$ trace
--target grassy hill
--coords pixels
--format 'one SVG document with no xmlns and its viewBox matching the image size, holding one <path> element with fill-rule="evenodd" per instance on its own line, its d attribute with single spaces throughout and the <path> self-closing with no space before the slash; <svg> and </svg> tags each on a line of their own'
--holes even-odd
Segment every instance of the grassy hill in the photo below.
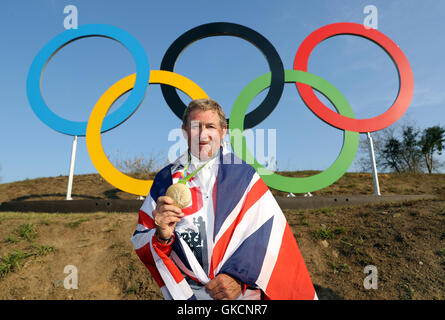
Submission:
<svg viewBox="0 0 445 320">
<path fill-rule="evenodd" d="M 0 203 L 10 201 L 45 200 L 61 200 L 65 199 L 68 179 L 66 175 L 57 177 L 43 178 L 0 184 Z M 403 195 L 418 194 L 425 194 L 440 195 L 445 194 L 445 174 L 391 174 L 385 173 L 378 175 L 381 194 L 386 195 L 399 194 Z M 104 180 L 99 174 L 88 174 L 84 175 L 76 175 L 73 180 L 72 199 L 136 199 L 137 196 L 127 193 L 117 189 Z M 372 175 L 368 173 L 347 173 L 333 184 L 326 188 L 311 193 L 316 196 L 329 195 L 374 194 L 374 188 Z M 305 171 L 303 172 L 283 172 L 282 175 L 298 177 L 313 175 L 319 173 L 316 171 Z M 277 196 L 284 196 L 288 193 L 271 189 L 272 193 Z M 147 179 L 154 176 L 133 176 L 142 179 Z"/>
<path fill-rule="evenodd" d="M 437 199 L 372 205 L 284 211 L 298 243 L 320 298 L 334 299 L 445 299 L 445 175 L 379 174 L 381 192 L 385 195 L 394 194 L 433 194 Z M 0 299 L 162 299 L 160 292 L 149 273 L 133 251 L 130 238 L 137 224 L 137 213 L 86 213 L 64 214 L 0 212 Z M 0 202 L 36 200 L 65 199 L 67 176 L 61 176 L 0 184 Z M 134 199 L 137 197 L 116 189 L 96 174 L 74 176 L 73 199 L 106 198 Z M 333 195 L 373 194 L 372 175 L 362 173 L 347 173 L 339 181 L 327 188 L 313 193 L 314 196 Z M 68 265 L 75 265 L 78 271 L 79 282 L 78 289 L 65 289 L 63 282 L 66 276 L 63 269 Z M 378 289 L 364 289 L 364 267 L 372 264 L 378 269 Z M 288 172 L 283 174 L 294 176 L 310 175 L 316 172 Z M 287 194 L 272 189 L 273 194 L 280 196 Z"/>
</svg>

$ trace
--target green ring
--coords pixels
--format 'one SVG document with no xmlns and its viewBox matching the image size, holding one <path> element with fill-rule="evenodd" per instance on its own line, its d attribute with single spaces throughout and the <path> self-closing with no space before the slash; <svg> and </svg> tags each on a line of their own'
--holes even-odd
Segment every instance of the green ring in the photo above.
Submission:
<svg viewBox="0 0 445 320">
<path fill-rule="evenodd" d="M 281 176 L 265 168 L 260 164 L 257 161 L 250 152 L 247 147 L 245 138 L 243 134 L 244 128 L 244 118 L 249 105 L 254 98 L 262 91 L 270 86 L 271 78 L 271 73 L 267 73 L 254 80 L 246 86 L 237 98 L 232 108 L 229 121 L 229 129 L 232 148 L 235 154 L 246 162 L 247 157 L 254 160 L 252 165 L 268 186 L 275 189 L 287 192 L 298 193 L 305 193 L 319 190 L 328 186 L 335 182 L 345 173 L 352 163 L 355 157 L 359 141 L 359 133 L 345 130 L 342 149 L 335 162 L 326 170 L 310 177 L 289 177 Z M 347 117 L 355 118 L 351 107 L 346 99 L 337 88 L 327 81 L 313 74 L 297 70 L 285 70 L 285 83 L 298 82 L 309 85 L 324 95 L 329 99 L 340 114 Z M 241 143 L 236 144 L 235 141 L 241 141 Z"/>
</svg>

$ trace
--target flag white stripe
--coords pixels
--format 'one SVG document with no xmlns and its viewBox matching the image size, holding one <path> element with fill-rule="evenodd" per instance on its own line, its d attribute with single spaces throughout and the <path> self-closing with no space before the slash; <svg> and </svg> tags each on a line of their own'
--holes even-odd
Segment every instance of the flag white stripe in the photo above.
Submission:
<svg viewBox="0 0 445 320">
<path fill-rule="evenodd" d="M 221 237 L 227 230 L 235 220 L 238 216 L 246 199 L 246 197 L 248 193 L 251 189 L 253 185 L 257 182 L 260 177 L 255 173 L 252 178 L 251 182 L 249 184 L 240 200 L 230 214 L 229 214 L 219 230 L 218 233 L 215 238 L 215 244 L 218 242 Z"/>
<path fill-rule="evenodd" d="M 143 233 L 137 233 L 136 235 L 132 236 L 131 241 L 135 250 L 137 250 L 141 248 L 146 245 L 150 241 L 151 237 L 150 238 L 149 232 Z M 149 229 L 142 225 L 138 224 L 136 231 L 142 231 L 149 230 Z"/>
<path fill-rule="evenodd" d="M 152 212 L 156 207 L 156 203 L 152 198 L 150 194 L 149 194 L 144 201 L 140 210 L 142 210 L 142 211 L 153 219 Z"/>
<path fill-rule="evenodd" d="M 182 280 L 180 284 L 177 283 L 172 275 L 166 266 L 163 261 L 158 255 L 154 249 L 152 244 L 150 241 L 150 248 L 157 268 L 166 286 L 169 290 L 170 294 L 174 300 L 185 300 L 189 298 L 194 294 L 190 287 L 186 282 L 185 286 Z"/>
<path fill-rule="evenodd" d="M 180 245 L 181 245 L 186 256 L 187 261 L 188 261 L 193 273 L 198 280 L 202 283 L 205 284 L 209 282 L 210 280 L 195 256 L 189 247 L 181 237 L 179 237 Z"/>
<path fill-rule="evenodd" d="M 258 278 L 257 283 L 259 287 L 265 291 L 276 263 L 281 246 L 283 236 L 286 225 L 286 220 L 284 214 L 281 213 L 275 214 L 272 227 L 271 234 L 268 244 L 267 250 L 264 258 L 263 265 Z"/>
<path fill-rule="evenodd" d="M 254 233 L 266 223 L 270 218 L 274 216 L 275 211 L 274 208 L 269 201 L 263 199 L 264 196 L 261 198 L 247 210 L 242 220 L 235 229 L 233 234 L 232 239 L 236 239 L 236 241 L 230 241 L 223 258 L 216 268 L 215 273 L 218 273 L 223 264 L 228 260 L 244 241 Z"/>
</svg>

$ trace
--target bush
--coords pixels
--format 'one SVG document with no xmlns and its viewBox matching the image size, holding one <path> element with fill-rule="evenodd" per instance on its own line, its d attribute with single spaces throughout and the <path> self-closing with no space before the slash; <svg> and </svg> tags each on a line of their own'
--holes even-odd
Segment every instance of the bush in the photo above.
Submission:
<svg viewBox="0 0 445 320">
<path fill-rule="evenodd" d="M 155 156 L 151 153 L 148 157 L 142 154 L 138 156 L 131 158 L 122 159 L 118 150 L 115 153 L 115 159 L 111 161 L 117 169 L 126 174 L 133 175 L 143 175 L 145 176 L 152 175 L 158 171 L 168 163 L 159 155 L 159 154 Z"/>
</svg>

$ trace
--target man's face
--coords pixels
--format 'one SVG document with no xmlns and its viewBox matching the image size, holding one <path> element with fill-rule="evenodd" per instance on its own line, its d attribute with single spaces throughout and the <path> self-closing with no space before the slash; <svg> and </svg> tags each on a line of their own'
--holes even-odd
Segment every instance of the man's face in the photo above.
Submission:
<svg viewBox="0 0 445 320">
<path fill-rule="evenodd" d="M 219 149 L 227 131 L 227 127 L 221 128 L 218 115 L 215 111 L 209 110 L 207 111 L 195 110 L 190 113 L 188 128 L 182 128 L 187 134 L 188 147 L 192 154 L 202 160 L 207 160 L 217 153 Z"/>
</svg>

